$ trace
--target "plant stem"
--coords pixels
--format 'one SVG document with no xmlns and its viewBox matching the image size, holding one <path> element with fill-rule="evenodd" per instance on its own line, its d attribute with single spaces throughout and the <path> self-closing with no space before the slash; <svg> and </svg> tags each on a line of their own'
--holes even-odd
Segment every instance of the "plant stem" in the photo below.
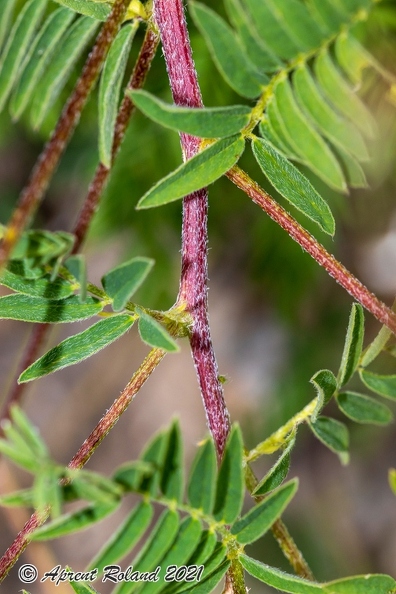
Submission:
<svg viewBox="0 0 396 594">
<path fill-rule="evenodd" d="M 233 183 L 243 191 L 277 223 L 307 252 L 353 297 L 378 320 L 396 334 L 396 314 L 382 302 L 372 293 L 337 260 L 267 193 L 239 167 L 234 166 L 226 175 Z"/>
<path fill-rule="evenodd" d="M 50 138 L 38 159 L 28 183 L 21 195 L 17 206 L 8 225 L 3 241 L 0 247 L 0 269 L 5 265 L 13 248 L 17 242 L 23 230 L 28 224 L 41 201 L 64 150 L 79 120 L 82 111 L 98 77 L 108 51 L 124 19 L 130 0 L 116 0 L 110 15 L 100 31 L 93 48 L 87 59 L 82 72 Z"/>
<path fill-rule="evenodd" d="M 84 442 L 76 454 L 68 464 L 68 468 L 82 468 L 90 458 L 98 446 L 125 411 L 137 393 L 164 357 L 166 352 L 159 349 L 152 349 L 123 391 L 99 422 L 88 438 Z M 45 522 L 49 515 L 51 509 L 47 508 L 44 512 L 34 512 L 31 517 L 19 533 L 10 547 L 9 547 L 0 560 L 0 582 L 2 582 L 27 546 L 35 530 Z"/>
<path fill-rule="evenodd" d="M 218 378 L 218 370 L 210 334 L 207 306 L 207 219 L 208 197 L 207 190 L 203 189 L 184 198 L 183 203 L 182 254 L 181 279 L 177 305 L 185 305 L 193 320 L 190 342 L 193 357 L 209 427 L 215 442 L 219 458 L 221 458 L 230 426 L 230 421 L 224 398 L 222 386 Z M 194 64 L 181 0 L 154 0 L 154 17 L 160 32 L 164 55 L 173 97 L 176 105 L 202 108 L 202 100 Z M 180 134 L 184 161 L 197 154 L 199 147 L 199 139 L 186 134 Z"/>
<path fill-rule="evenodd" d="M 86 236 L 94 215 L 97 209 L 108 179 L 112 170 L 99 163 L 90 186 L 88 193 L 73 230 L 76 239 L 73 249 L 73 254 L 78 253 Z M 40 349 L 45 340 L 50 327 L 46 324 L 37 324 L 33 328 L 19 367 L 6 399 L 0 419 L 9 419 L 10 407 L 20 401 L 22 395 L 28 384 L 18 384 L 17 380 L 21 372 L 36 360 Z M 134 89 L 141 88 L 145 81 L 159 42 L 159 34 L 149 25 L 129 82 L 128 88 Z M 112 163 L 114 163 L 135 107 L 131 100 L 126 95 L 122 102 L 116 119 L 115 132 L 112 151 Z M 0 437 L 3 432 L 0 428 Z"/>
</svg>

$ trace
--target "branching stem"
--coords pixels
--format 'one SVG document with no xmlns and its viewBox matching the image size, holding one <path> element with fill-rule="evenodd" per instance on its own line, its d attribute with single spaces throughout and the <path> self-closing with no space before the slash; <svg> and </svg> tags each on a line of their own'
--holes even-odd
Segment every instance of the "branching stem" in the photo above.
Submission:
<svg viewBox="0 0 396 594">
<path fill-rule="evenodd" d="M 214 439 L 219 457 L 221 458 L 230 426 L 229 416 L 224 399 L 222 386 L 218 378 L 218 370 L 210 334 L 207 306 L 207 219 L 208 197 L 206 188 L 184 198 L 183 205 L 182 250 L 182 264 L 180 288 L 177 305 L 185 304 L 187 311 L 191 314 L 193 321 L 190 343 L 209 427 Z M 181 0 L 154 0 L 154 17 L 160 32 L 161 40 L 172 93 L 175 103 L 181 106 L 202 108 L 202 100 L 193 59 Z M 180 134 L 184 160 L 189 159 L 199 151 L 199 139 L 185 134 Z"/>
<path fill-rule="evenodd" d="M 353 297 L 378 320 L 396 334 L 396 314 L 375 296 L 312 236 L 245 172 L 236 165 L 227 174 L 228 178 L 243 191 L 278 224 L 307 252 Z"/>
</svg>

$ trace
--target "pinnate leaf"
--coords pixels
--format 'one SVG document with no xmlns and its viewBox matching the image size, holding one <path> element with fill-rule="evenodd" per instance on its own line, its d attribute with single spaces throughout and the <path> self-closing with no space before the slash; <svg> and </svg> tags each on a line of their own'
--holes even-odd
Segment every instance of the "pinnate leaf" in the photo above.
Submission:
<svg viewBox="0 0 396 594">
<path fill-rule="evenodd" d="M 304 213 L 307 217 L 316 222 L 322 230 L 331 235 L 335 233 L 335 223 L 330 208 L 317 192 L 307 178 L 278 151 L 268 142 L 261 138 L 254 137 L 252 144 L 253 152 L 255 157 L 263 172 L 277 191 L 300 211 Z"/>
<path fill-rule="evenodd" d="M 238 425 L 234 425 L 231 431 L 227 441 L 220 469 L 218 475 L 216 496 L 214 510 L 214 516 L 216 520 L 221 521 L 227 524 L 232 524 L 238 516 L 242 508 L 244 492 L 244 481 L 242 464 L 243 448 L 243 444 L 241 431 Z"/>
<path fill-rule="evenodd" d="M 21 65 L 29 51 L 33 36 L 47 6 L 47 0 L 29 0 L 22 9 L 8 37 L 7 42 L 1 56 L 0 67 L 0 111 L 2 110 L 15 83 L 19 75 Z"/>
<path fill-rule="evenodd" d="M 179 352 L 179 347 L 162 325 L 149 315 L 143 312 L 141 309 L 137 308 L 137 312 L 139 315 L 138 327 L 140 336 L 143 342 L 153 347 L 162 349 L 169 352 Z"/>
<path fill-rule="evenodd" d="M 137 209 L 159 206 L 179 199 L 214 182 L 231 168 L 239 159 L 244 149 L 245 142 L 241 134 L 227 138 L 218 140 L 184 163 L 173 172 L 153 186 L 141 199 L 137 205 Z"/>
<path fill-rule="evenodd" d="M 253 542 L 262 536 L 282 514 L 297 490 L 298 483 L 297 478 L 277 489 L 257 505 L 252 508 L 248 513 L 236 522 L 232 527 L 231 532 L 236 538 L 240 544 L 248 544 Z"/>
<path fill-rule="evenodd" d="M 5 4 L 0 13 L 0 50 L 2 50 L 2 47 L 7 34 L 9 33 L 11 27 L 10 25 L 15 8 L 16 0 L 7 0 L 9 1 Z"/>
<path fill-rule="evenodd" d="M 338 455 L 342 464 L 347 464 L 349 457 L 348 451 L 349 443 L 349 436 L 347 428 L 344 424 L 332 418 L 321 416 L 314 423 L 310 423 L 310 426 L 314 434 L 321 442 Z"/>
<path fill-rule="evenodd" d="M 179 502 L 181 502 L 183 491 L 183 447 L 181 431 L 179 422 L 177 420 L 172 423 L 167 436 L 167 447 L 163 465 L 160 483 L 160 487 L 162 492 L 167 499 L 174 499 Z"/>
<path fill-rule="evenodd" d="M 393 419 L 392 411 L 386 406 L 367 396 L 353 392 L 341 392 L 337 397 L 337 403 L 341 411 L 348 417 L 357 422 L 364 423 L 370 423 L 382 425 L 389 424 Z"/>
<path fill-rule="evenodd" d="M 232 30 L 222 18 L 212 10 L 200 3 L 194 1 L 190 3 L 190 9 L 194 20 L 197 26 L 204 37 L 218 69 L 224 78 L 228 83 L 238 94 L 250 98 L 254 98 L 258 96 L 262 89 L 262 85 L 266 84 L 269 80 L 267 76 L 259 71 L 255 67 L 250 61 L 237 37 L 234 34 Z"/>
<path fill-rule="evenodd" d="M 81 362 L 107 346 L 127 332 L 134 322 L 133 318 L 126 314 L 122 314 L 101 320 L 86 330 L 63 341 L 49 351 L 30 366 L 22 373 L 19 379 L 20 384 L 49 374 L 74 364 Z"/>
<path fill-rule="evenodd" d="M 214 590 L 214 589 L 223 577 L 228 569 L 230 565 L 230 561 L 227 560 L 222 562 L 219 566 L 200 582 L 192 587 L 191 591 L 195 594 L 208 594 Z"/>
<path fill-rule="evenodd" d="M 340 387 L 346 384 L 348 380 L 352 377 L 358 366 L 362 350 L 364 335 L 364 312 L 362 306 L 359 304 L 353 304 L 350 315 L 343 353 L 337 379 L 338 385 Z"/>
<path fill-rule="evenodd" d="M 369 389 L 376 393 L 389 399 L 396 400 L 396 375 L 382 375 L 371 372 L 364 369 L 361 369 L 359 372 L 361 380 Z"/>
<path fill-rule="evenodd" d="M 278 19 L 280 24 L 300 50 L 305 51 L 314 49 L 320 45 L 324 38 L 323 33 L 302 2 L 298 0 L 267 0 L 267 4 L 272 12 Z"/>
<path fill-rule="evenodd" d="M 100 82 L 98 103 L 99 113 L 99 154 L 101 162 L 108 168 L 111 167 L 113 139 L 118 107 L 118 103 L 122 82 L 133 39 L 138 26 L 138 22 L 134 21 L 123 26 L 112 43 L 105 62 Z"/>
<path fill-rule="evenodd" d="M 138 108 L 148 117 L 161 125 L 196 136 L 206 138 L 220 138 L 235 135 L 248 124 L 252 110 L 248 106 L 238 105 L 226 107 L 204 108 L 190 108 L 171 105 L 160 100 L 153 95 L 143 90 L 128 90 L 127 94 Z"/>
<path fill-rule="evenodd" d="M 115 268 L 106 274 L 102 279 L 102 284 L 107 294 L 112 298 L 113 302 L 112 306 L 115 312 L 124 309 L 129 300 L 132 296 L 145 280 L 154 265 L 154 261 L 148 258 L 137 257 Z"/>
<path fill-rule="evenodd" d="M 204 444 L 200 446 L 193 462 L 188 487 L 188 498 L 191 505 L 197 509 L 201 509 L 206 515 L 212 512 L 214 502 L 216 485 L 216 454 L 214 445 L 212 439 L 207 439 Z"/>
</svg>

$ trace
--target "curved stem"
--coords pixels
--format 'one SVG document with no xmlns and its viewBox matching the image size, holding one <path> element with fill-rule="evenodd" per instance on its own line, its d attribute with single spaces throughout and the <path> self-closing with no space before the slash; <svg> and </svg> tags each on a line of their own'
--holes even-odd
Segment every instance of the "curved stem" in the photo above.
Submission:
<svg viewBox="0 0 396 594">
<path fill-rule="evenodd" d="M 22 192 L 17 206 L 8 225 L 3 241 L 0 247 L 0 269 L 5 265 L 13 248 L 17 242 L 23 230 L 28 224 L 41 201 L 55 170 L 78 121 L 91 91 L 99 75 L 108 51 L 124 19 L 130 0 L 117 0 L 107 20 L 103 26 L 88 57 L 82 72 L 50 138 L 39 157 L 28 184 Z"/>
<path fill-rule="evenodd" d="M 76 454 L 69 463 L 68 468 L 82 468 L 93 454 L 97 447 L 116 423 L 132 401 L 134 397 L 164 357 L 166 353 L 159 349 L 152 349 L 123 391 L 99 422 L 88 438 L 84 442 Z M 0 582 L 2 582 L 27 546 L 35 530 L 45 522 L 49 515 L 51 509 L 47 508 L 45 511 L 33 513 L 31 517 L 19 533 L 10 547 L 9 547 L 0 560 Z"/>
<path fill-rule="evenodd" d="M 218 370 L 210 334 L 207 306 L 207 219 L 208 197 L 207 190 L 203 189 L 188 196 L 183 201 L 182 258 L 181 280 L 177 305 L 185 305 L 193 320 L 190 343 L 208 423 L 216 445 L 219 458 L 221 458 L 230 426 L 230 421 L 224 398 L 222 386 L 218 378 Z M 174 100 L 177 105 L 195 107 L 202 107 L 202 100 L 194 64 L 181 0 L 154 0 L 154 17 L 159 28 L 168 75 Z M 180 134 L 184 160 L 189 159 L 198 152 L 199 139 L 186 134 Z"/>
<path fill-rule="evenodd" d="M 278 224 L 336 280 L 340 285 L 378 320 L 396 334 L 396 314 L 375 296 L 312 236 L 245 172 L 235 165 L 226 175 L 233 183 L 243 191 Z"/>
</svg>

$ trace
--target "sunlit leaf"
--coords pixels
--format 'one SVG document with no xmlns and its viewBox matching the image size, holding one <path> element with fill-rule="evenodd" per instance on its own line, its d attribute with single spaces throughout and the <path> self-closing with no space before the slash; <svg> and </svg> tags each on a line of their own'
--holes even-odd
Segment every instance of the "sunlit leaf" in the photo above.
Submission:
<svg viewBox="0 0 396 594">
<path fill-rule="evenodd" d="M 21 375 L 19 379 L 20 384 L 49 374 L 74 364 L 81 362 L 107 346 L 126 333 L 133 324 L 134 320 L 130 315 L 122 314 L 101 320 L 86 330 L 63 341 L 49 351 L 26 369 Z"/>
<path fill-rule="evenodd" d="M 137 207 L 139 209 L 159 206 L 179 199 L 214 182 L 231 168 L 239 159 L 244 149 L 245 143 L 244 138 L 240 135 L 218 140 L 184 163 L 175 170 L 152 187 L 140 200 Z"/>
<path fill-rule="evenodd" d="M 335 223 L 330 208 L 317 192 L 307 178 L 279 152 L 269 143 L 260 138 L 254 137 L 252 143 L 253 153 L 263 172 L 278 192 L 283 196 L 300 211 L 304 213 L 307 217 L 314 221 L 326 232 L 333 235 L 335 231 Z"/>
</svg>

